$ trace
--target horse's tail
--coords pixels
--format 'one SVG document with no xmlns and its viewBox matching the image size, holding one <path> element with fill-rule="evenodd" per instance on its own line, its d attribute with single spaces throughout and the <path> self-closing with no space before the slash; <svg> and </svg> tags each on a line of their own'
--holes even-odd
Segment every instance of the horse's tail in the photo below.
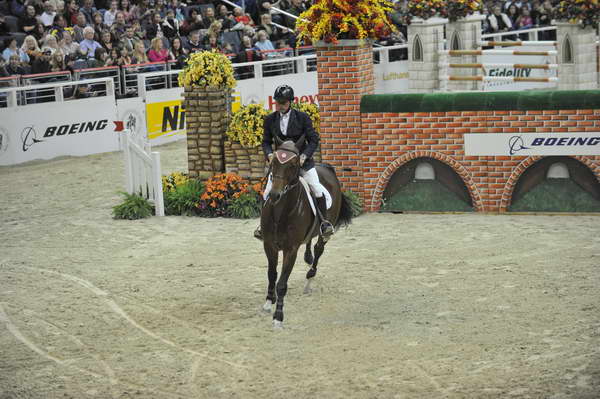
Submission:
<svg viewBox="0 0 600 399">
<path fill-rule="evenodd" d="M 342 193 L 342 198 L 341 205 L 337 221 L 335 225 L 336 229 L 341 226 L 348 226 L 351 222 L 353 214 L 351 203 L 350 199 L 345 195 L 347 194 Z"/>
</svg>

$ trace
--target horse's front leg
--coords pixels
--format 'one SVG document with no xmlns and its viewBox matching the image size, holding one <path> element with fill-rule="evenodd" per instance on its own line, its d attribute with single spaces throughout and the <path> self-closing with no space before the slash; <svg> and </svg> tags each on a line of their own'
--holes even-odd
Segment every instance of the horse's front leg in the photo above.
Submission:
<svg viewBox="0 0 600 399">
<path fill-rule="evenodd" d="M 266 301 L 263 307 L 263 311 L 271 313 L 272 304 L 276 302 L 276 291 L 275 289 L 277 278 L 278 250 L 269 245 L 265 243 L 264 248 L 268 261 L 268 285 Z"/>
<path fill-rule="evenodd" d="M 287 286 L 289 277 L 293 269 L 297 256 L 298 246 L 289 250 L 283 250 L 283 259 L 282 272 L 277 284 L 277 297 L 276 310 L 273 317 L 273 326 L 280 329 L 283 325 L 284 313 L 283 315 L 284 298 L 287 292 Z"/>
</svg>

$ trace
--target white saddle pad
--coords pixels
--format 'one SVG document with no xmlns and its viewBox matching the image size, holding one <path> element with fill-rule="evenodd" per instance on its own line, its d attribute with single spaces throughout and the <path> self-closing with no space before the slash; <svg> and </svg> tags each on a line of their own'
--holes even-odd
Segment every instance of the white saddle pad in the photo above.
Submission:
<svg viewBox="0 0 600 399">
<path fill-rule="evenodd" d="M 317 215 L 315 206 L 312 195 L 311 194 L 309 186 L 305 179 L 301 176 L 300 175 L 299 179 L 303 186 L 306 194 L 308 198 L 310 205 L 314 215 L 316 216 Z"/>
</svg>

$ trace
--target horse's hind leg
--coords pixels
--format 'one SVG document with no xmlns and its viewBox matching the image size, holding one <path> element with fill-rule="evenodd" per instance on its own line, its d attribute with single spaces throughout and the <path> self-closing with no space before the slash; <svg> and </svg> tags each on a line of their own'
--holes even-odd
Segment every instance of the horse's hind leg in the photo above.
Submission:
<svg viewBox="0 0 600 399">
<path fill-rule="evenodd" d="M 278 251 L 270 246 L 265 245 L 264 248 L 266 255 L 268 259 L 268 285 L 266 301 L 263 306 L 263 310 L 270 313 L 271 311 L 272 304 L 276 302 L 276 292 L 275 288 L 277 277 Z"/>
<path fill-rule="evenodd" d="M 312 240 L 309 240 L 309 241 L 306 246 L 304 256 L 304 260 L 306 264 L 311 265 L 312 265 L 314 259 L 313 256 L 311 248 L 312 246 Z"/>
<path fill-rule="evenodd" d="M 307 281 L 304 289 L 304 293 L 307 294 L 311 292 L 311 287 L 310 287 L 312 280 L 315 276 L 317 272 L 317 267 L 319 259 L 324 251 L 325 243 L 320 235 L 314 250 L 314 258 L 311 267 L 307 273 L 306 276 Z"/>
</svg>

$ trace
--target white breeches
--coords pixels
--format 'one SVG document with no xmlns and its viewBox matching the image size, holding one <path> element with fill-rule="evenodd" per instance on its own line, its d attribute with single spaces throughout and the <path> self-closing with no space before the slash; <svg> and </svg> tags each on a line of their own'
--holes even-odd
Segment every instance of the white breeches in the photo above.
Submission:
<svg viewBox="0 0 600 399">
<path fill-rule="evenodd" d="M 325 194 L 327 210 L 331 207 L 332 203 L 332 199 L 330 194 L 324 186 L 320 183 L 318 175 L 316 170 L 314 167 L 306 171 L 301 168 L 300 174 L 307 182 L 311 190 L 315 195 L 315 197 L 320 198 Z M 271 190 L 272 186 L 272 176 L 273 175 L 269 174 L 267 183 L 264 191 L 263 198 L 266 201 Z"/>
</svg>

